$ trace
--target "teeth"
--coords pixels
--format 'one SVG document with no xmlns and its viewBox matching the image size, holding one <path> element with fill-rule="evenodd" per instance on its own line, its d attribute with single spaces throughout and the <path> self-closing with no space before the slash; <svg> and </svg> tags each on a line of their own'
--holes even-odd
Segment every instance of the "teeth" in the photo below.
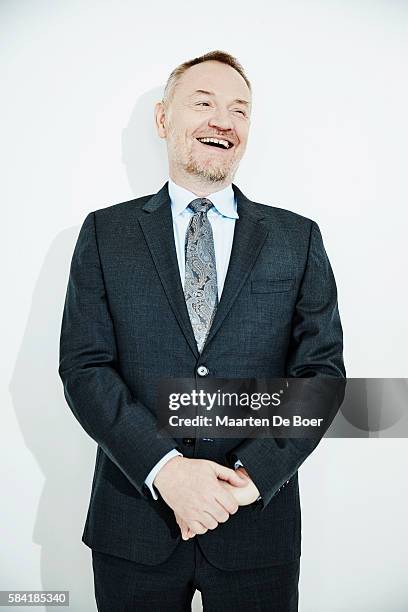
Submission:
<svg viewBox="0 0 408 612">
<path fill-rule="evenodd" d="M 230 146 L 230 145 L 228 141 L 215 138 L 209 138 L 203 137 L 205 138 L 199 138 L 197 139 L 201 142 L 213 142 L 217 144 L 221 144 L 223 146 L 228 149 Z"/>
</svg>

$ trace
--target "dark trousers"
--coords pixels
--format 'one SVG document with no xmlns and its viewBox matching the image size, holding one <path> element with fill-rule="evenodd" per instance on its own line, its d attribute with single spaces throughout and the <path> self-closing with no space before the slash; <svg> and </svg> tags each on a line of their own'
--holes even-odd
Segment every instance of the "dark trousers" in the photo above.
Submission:
<svg viewBox="0 0 408 612">
<path fill-rule="evenodd" d="M 182 612 L 191 611 L 191 602 L 196 588 L 201 592 L 204 612 L 298 612 L 298 586 L 300 565 L 299 560 L 288 564 L 245 570 L 221 570 L 210 564 L 203 555 L 196 537 L 187 541 L 182 541 L 168 560 L 158 565 L 152 566 L 140 564 L 129 560 L 92 550 L 92 559 L 94 575 L 95 595 L 98 612 Z"/>
</svg>

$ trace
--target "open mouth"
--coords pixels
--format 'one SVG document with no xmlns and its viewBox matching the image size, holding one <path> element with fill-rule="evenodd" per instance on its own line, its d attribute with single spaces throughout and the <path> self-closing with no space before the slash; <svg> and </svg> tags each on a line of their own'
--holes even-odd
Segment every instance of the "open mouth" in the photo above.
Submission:
<svg viewBox="0 0 408 612">
<path fill-rule="evenodd" d="M 203 138 L 199 138 L 195 139 L 197 140 L 202 144 L 206 146 L 215 148 L 223 150 L 227 150 L 232 148 L 234 145 L 232 142 L 226 139 L 222 139 L 210 137 L 201 137 Z"/>
</svg>

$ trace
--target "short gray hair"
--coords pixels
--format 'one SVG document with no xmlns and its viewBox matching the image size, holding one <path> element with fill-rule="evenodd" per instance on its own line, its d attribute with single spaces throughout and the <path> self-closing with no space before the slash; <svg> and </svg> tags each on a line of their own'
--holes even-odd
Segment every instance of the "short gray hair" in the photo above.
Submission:
<svg viewBox="0 0 408 612">
<path fill-rule="evenodd" d="M 184 62 L 175 68 L 170 75 L 165 86 L 162 102 L 166 107 L 169 103 L 173 95 L 175 87 L 183 73 L 189 68 L 195 65 L 208 61 L 217 61 L 230 66 L 238 72 L 245 81 L 251 93 L 252 92 L 251 85 L 240 62 L 234 57 L 228 53 L 220 50 L 215 50 L 190 60 Z"/>
</svg>

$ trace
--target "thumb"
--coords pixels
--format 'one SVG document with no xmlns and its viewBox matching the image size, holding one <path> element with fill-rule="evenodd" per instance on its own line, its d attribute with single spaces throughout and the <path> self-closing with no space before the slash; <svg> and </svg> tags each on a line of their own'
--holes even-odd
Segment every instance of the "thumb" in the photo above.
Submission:
<svg viewBox="0 0 408 612">
<path fill-rule="evenodd" d="M 218 479 L 229 482 L 232 486 L 245 486 L 248 484 L 248 480 L 245 476 L 241 476 L 239 473 L 232 469 L 226 467 L 219 464 L 215 464 L 215 472 Z"/>
</svg>

